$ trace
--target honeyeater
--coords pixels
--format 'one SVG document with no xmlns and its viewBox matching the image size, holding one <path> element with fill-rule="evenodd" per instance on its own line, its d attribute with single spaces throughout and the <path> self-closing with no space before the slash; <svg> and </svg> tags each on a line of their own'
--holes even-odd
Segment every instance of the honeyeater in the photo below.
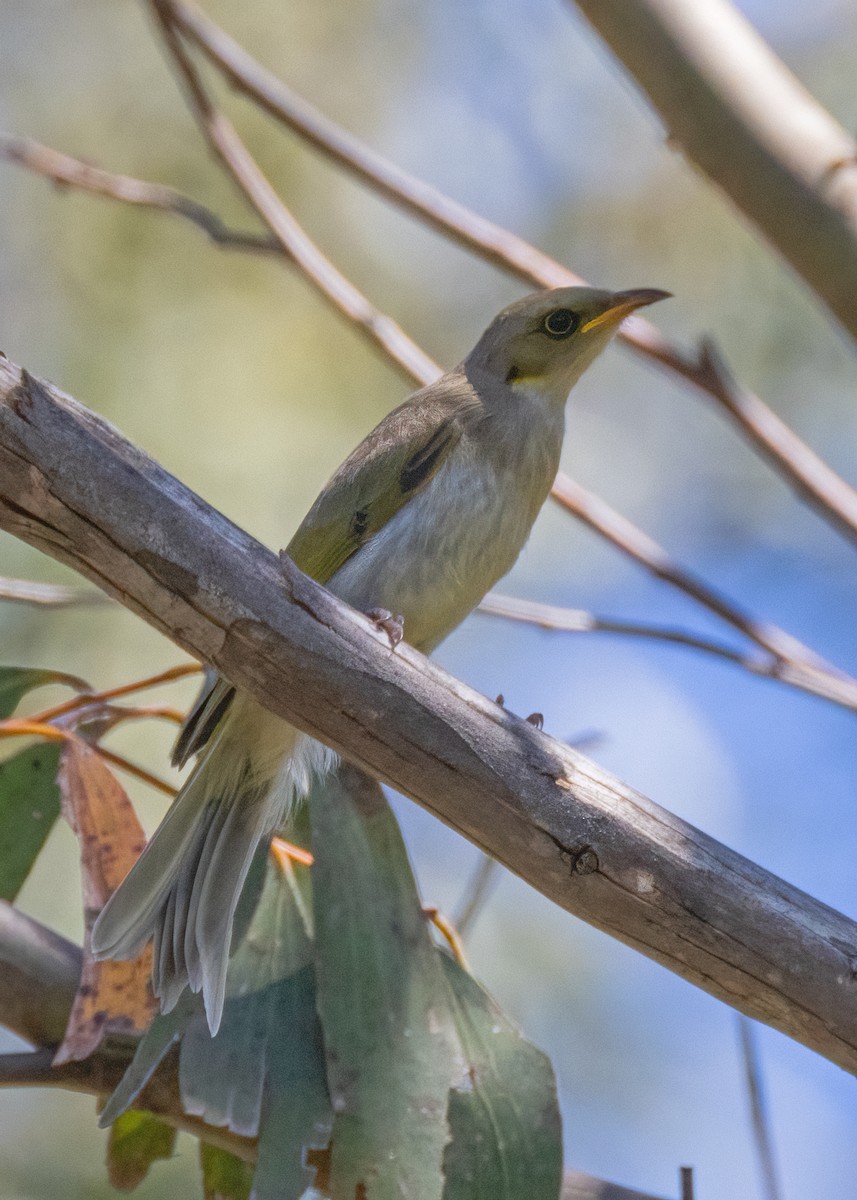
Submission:
<svg viewBox="0 0 857 1200">
<path fill-rule="evenodd" d="M 617 292 L 569 287 L 535 293 L 500 312 L 459 366 L 413 394 L 365 438 L 328 481 L 286 549 L 298 567 L 356 608 L 402 614 L 405 639 L 422 651 L 431 652 L 514 564 L 559 469 L 567 394 L 630 313 L 669 294 L 652 288 Z M 334 754 L 221 678 L 202 695 L 180 735 L 175 756 L 180 765 L 197 753 L 197 763 L 156 833 L 95 924 L 91 944 L 98 958 L 132 958 L 154 937 L 153 985 L 165 1012 L 174 1006 L 185 987 L 202 992 L 212 1034 L 220 1025 L 235 908 L 257 846 L 283 824 L 316 775 L 331 768 Z"/>
</svg>

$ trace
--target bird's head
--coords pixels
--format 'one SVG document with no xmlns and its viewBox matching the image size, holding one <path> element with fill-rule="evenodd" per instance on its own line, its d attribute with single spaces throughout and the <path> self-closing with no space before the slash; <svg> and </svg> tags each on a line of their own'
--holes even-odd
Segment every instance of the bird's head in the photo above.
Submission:
<svg viewBox="0 0 857 1200">
<path fill-rule="evenodd" d="M 486 374 L 516 390 L 523 389 L 540 394 L 557 406 L 562 407 L 571 388 L 616 332 L 623 319 L 637 309 L 668 297 L 671 293 L 651 288 L 613 292 L 586 287 L 565 287 L 535 293 L 511 305 L 496 317 L 465 360 L 464 369 L 469 374 Z"/>
</svg>

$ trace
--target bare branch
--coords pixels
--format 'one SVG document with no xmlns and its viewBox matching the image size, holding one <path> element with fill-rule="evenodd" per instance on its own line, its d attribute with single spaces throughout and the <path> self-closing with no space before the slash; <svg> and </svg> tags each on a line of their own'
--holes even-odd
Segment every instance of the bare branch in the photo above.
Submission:
<svg viewBox="0 0 857 1200">
<path fill-rule="evenodd" d="M 695 1193 L 693 1168 L 690 1166 L 681 1166 L 680 1172 L 681 1200 L 694 1200 Z"/>
<path fill-rule="evenodd" d="M 216 213 L 168 186 L 144 181 L 130 176 L 112 173 L 43 145 L 31 139 L 0 134 L 0 158 L 16 163 L 52 181 L 62 187 L 74 188 L 139 207 L 159 210 L 183 217 L 198 227 L 216 244 L 222 247 L 280 256 L 287 255 L 285 248 L 272 236 L 234 230 L 228 227 Z"/>
<path fill-rule="evenodd" d="M 773 1142 L 754 1027 L 748 1018 L 739 1014 L 737 1020 L 754 1141 L 761 1177 L 764 1200 L 782 1200 L 773 1146 Z"/>
<path fill-rule="evenodd" d="M 374 307 L 358 289 L 319 250 L 283 203 L 252 157 L 231 123 L 214 105 L 173 27 L 170 0 L 149 0 L 162 28 L 165 41 L 184 80 L 192 111 L 205 138 L 243 194 L 270 229 L 273 235 L 314 287 L 372 342 L 386 354 L 408 378 L 426 384 L 438 376 L 440 369 L 394 321 Z"/>
<path fill-rule="evenodd" d="M 453 918 L 453 923 L 461 938 L 465 938 L 469 933 L 484 905 L 492 888 L 497 881 L 497 860 L 484 853 L 468 881 L 460 900 L 457 913 Z"/>
<path fill-rule="evenodd" d="M 81 572 L 171 638 L 276 712 L 428 808 L 563 907 L 640 950 L 741 1011 L 774 1026 L 852 1072 L 857 1071 L 857 924 L 780 880 L 638 794 L 589 761 L 453 679 L 404 643 L 391 652 L 387 637 L 365 619 L 225 520 L 92 413 L 7 362 L 0 361 L 0 526 Z"/>
<path fill-rule="evenodd" d="M 585 610 L 566 608 L 489 593 L 480 604 L 478 612 L 519 621 L 545 629 L 567 632 L 602 632 L 662 641 L 702 651 L 730 662 L 755 675 L 765 677 L 817 696 L 857 712 L 857 681 L 840 673 L 837 669 L 803 661 L 803 655 L 812 653 L 804 648 L 800 661 L 787 660 L 771 651 L 763 657 L 750 655 L 719 642 L 682 630 L 599 617 Z M 754 629 L 760 627 L 758 622 L 753 622 Z M 770 635 L 770 626 L 763 629 Z"/>
<path fill-rule="evenodd" d="M 721 353 L 711 339 L 704 339 L 700 347 L 698 368 L 705 385 L 704 391 L 726 411 L 756 451 L 785 481 L 803 501 L 814 507 L 852 543 L 857 544 L 857 492 L 843 480 L 765 404 L 733 378 Z"/>
<path fill-rule="evenodd" d="M 124 1042 L 108 1043 L 86 1059 L 53 1066 L 54 1049 L 50 1047 L 28 1052 L 0 1055 L 0 1087 L 53 1087 L 103 1098 L 110 1094 L 118 1084 L 133 1055 L 134 1043 L 129 1038 Z M 253 1162 L 256 1156 L 256 1140 L 231 1133 L 227 1128 L 217 1128 L 184 1113 L 181 1102 L 175 1061 L 168 1058 L 134 1102 L 132 1106 L 155 1114 L 177 1129 L 191 1134 L 210 1144 L 229 1151 L 244 1161 Z"/>
<path fill-rule="evenodd" d="M 582 279 L 516 235 L 477 214 L 378 154 L 323 114 L 267 70 L 189 0 L 171 0 L 169 5 L 175 25 L 185 33 L 227 77 L 232 85 L 325 156 L 396 205 L 412 213 L 433 228 L 502 269 L 509 270 L 534 287 L 564 286 Z"/>
<path fill-rule="evenodd" d="M 94 589 L 44 583 L 7 577 L 0 577 L 0 600 L 37 606 L 54 608 L 97 605 L 102 605 L 109 600 L 104 594 Z"/>
<path fill-rule="evenodd" d="M 662 1200 L 659 1197 L 598 1179 L 577 1171 L 567 1171 L 564 1176 L 560 1200 Z"/>
<path fill-rule="evenodd" d="M 759 35 L 728 0 L 577 0 L 577 6 L 630 72 L 663 119 L 671 141 L 729 197 L 812 288 L 852 337 L 857 335 L 857 143 L 786 69 Z"/>
<path fill-rule="evenodd" d="M 671 559 L 665 550 L 649 536 L 599 498 L 565 475 L 559 475 L 552 494 L 572 513 L 628 556 L 642 565 L 658 578 L 682 591 L 713 612 L 783 663 L 783 678 L 787 673 L 791 681 L 801 679 L 808 690 L 817 690 L 811 684 L 823 674 L 831 685 L 835 681 L 845 704 L 850 706 L 855 682 L 851 677 L 828 664 L 807 646 L 775 625 L 754 618 Z"/>
<path fill-rule="evenodd" d="M 537 287 L 553 287 L 585 282 L 581 277 L 515 235 L 485 219 L 379 155 L 322 114 L 263 67 L 199 10 L 192 0 L 171 0 L 169 8 L 176 25 L 190 37 L 236 88 L 319 151 L 387 199 L 496 266 Z M 733 381 L 726 391 L 703 356 L 690 355 L 668 342 L 658 329 L 639 315 L 625 321 L 620 336 L 633 349 L 675 373 L 728 411 L 750 444 L 817 513 L 853 543 L 857 543 L 857 493 L 792 432 L 760 398 Z M 607 6 L 592 5 L 601 12 Z"/>
<path fill-rule="evenodd" d="M 53 1045 L 61 1041 L 65 1031 L 69 1013 L 79 983 L 82 959 L 80 948 L 18 911 L 5 901 L 0 900 L 0 1022 L 19 1036 L 37 1046 Z"/>
</svg>

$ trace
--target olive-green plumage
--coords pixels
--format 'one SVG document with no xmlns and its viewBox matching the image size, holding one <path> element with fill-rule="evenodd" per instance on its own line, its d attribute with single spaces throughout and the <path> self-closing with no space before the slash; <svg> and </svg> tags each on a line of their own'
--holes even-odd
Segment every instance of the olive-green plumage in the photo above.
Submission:
<svg viewBox="0 0 857 1200">
<path fill-rule="evenodd" d="M 403 616 L 406 639 L 427 653 L 446 637 L 515 561 L 556 475 L 563 437 L 565 401 L 569 390 L 614 334 L 624 316 L 667 295 L 651 288 L 617 293 L 574 287 L 538 293 L 511 305 L 496 318 L 460 365 L 411 397 L 377 426 L 332 476 L 286 549 L 299 568 L 363 611 L 380 607 Z M 183 728 L 174 755 L 179 764 L 198 753 L 197 765 L 141 858 L 100 915 L 91 939 L 99 957 L 130 957 L 154 935 L 153 985 L 165 1009 L 172 1008 L 186 985 L 203 992 L 212 1033 L 220 1023 L 234 912 L 256 846 L 276 829 L 307 790 L 313 774 L 326 771 L 334 758 L 330 752 L 219 678 L 201 697 Z"/>
</svg>

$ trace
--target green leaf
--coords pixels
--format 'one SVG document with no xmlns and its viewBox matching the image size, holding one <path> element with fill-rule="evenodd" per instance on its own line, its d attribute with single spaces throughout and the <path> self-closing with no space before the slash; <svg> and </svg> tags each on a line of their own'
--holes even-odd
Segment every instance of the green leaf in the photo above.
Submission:
<svg viewBox="0 0 857 1200">
<path fill-rule="evenodd" d="M 322 1042 L 317 1013 L 311 943 L 308 932 L 310 914 L 294 868 L 285 873 L 264 854 L 264 885 L 246 934 L 230 962 L 223 1018 L 217 1038 L 211 1039 L 201 1008 L 182 1038 L 179 1072 L 184 1109 L 214 1125 L 226 1125 L 234 1132 L 259 1138 L 253 1200 L 298 1200 L 312 1180 L 313 1172 L 304 1165 L 306 1148 L 327 1144 L 331 1121 Z"/>
<path fill-rule="evenodd" d="M 78 691 L 84 692 L 89 690 L 87 683 L 76 677 L 59 672 L 45 669 L 10 667 L 0 667 L 0 719 L 8 717 L 14 712 L 23 696 L 29 691 L 41 686 L 52 683 L 64 684 Z"/>
<path fill-rule="evenodd" d="M 445 1187 L 442 1200 L 558 1200 L 562 1174 L 561 1124 L 553 1072 L 548 1058 L 520 1035 L 491 998 L 449 955 L 440 955 L 454 1000 L 456 1024 L 468 1059 L 468 1085 L 450 1092 L 448 1116 L 452 1138 L 444 1154 Z"/>
<path fill-rule="evenodd" d="M 204 1200 L 249 1200 L 251 1192 L 253 1173 L 253 1166 L 243 1161 L 228 1151 L 212 1146 L 205 1142 L 200 1142 L 199 1149 L 203 1180 Z"/>
<path fill-rule="evenodd" d="M 328 1080 L 334 1108 L 330 1192 L 337 1196 L 369 1195 L 373 1200 L 440 1200 L 443 1192 L 442 1159 L 448 1137 L 447 1108 L 450 1088 L 463 1084 L 466 1067 L 453 1019 L 449 989 L 422 913 L 408 858 L 396 821 L 377 784 L 344 767 L 313 786 L 309 801 L 315 862 L 312 871 L 315 920 L 318 1005 L 326 1045 Z"/>
<path fill-rule="evenodd" d="M 263 886 L 252 918 L 245 912 L 246 934 L 230 962 L 223 1018 L 217 1038 L 211 1039 L 200 996 L 185 991 L 172 1013 L 158 1016 L 140 1043 L 131 1064 L 102 1112 L 101 1125 L 107 1124 L 133 1103 L 175 1042 L 179 1042 L 179 1079 L 183 1108 L 214 1126 L 227 1126 L 234 1132 L 259 1139 L 253 1190 L 254 1200 L 298 1200 L 313 1179 L 313 1169 L 304 1166 L 306 1149 L 327 1145 L 331 1121 L 320 1028 L 316 1011 L 312 948 L 307 931 L 309 915 L 303 890 L 292 870 L 285 875 L 261 852 L 253 873 L 262 872 Z M 251 879 L 247 908 L 259 894 Z"/>
<path fill-rule="evenodd" d="M 176 1130 L 149 1112 L 132 1110 L 123 1114 L 112 1126 L 108 1143 L 107 1162 L 110 1182 L 115 1189 L 131 1191 L 146 1177 L 152 1163 L 157 1160 L 170 1158 L 175 1150 Z"/>
<path fill-rule="evenodd" d="M 14 901 L 60 812 L 60 795 L 56 780 L 59 763 L 60 747 L 54 743 L 39 743 L 0 763 L 0 897 Z"/>
<path fill-rule="evenodd" d="M 267 1053 L 267 1089 L 260 1130 L 253 1194 L 255 1200 L 298 1200 L 313 1181 L 315 1172 L 304 1165 L 307 1149 L 321 1149 L 329 1143 L 332 1117 L 325 1075 L 324 1049 L 316 1007 L 315 979 L 312 965 L 276 985 L 271 1000 L 272 1034 Z"/>
<path fill-rule="evenodd" d="M 312 949 L 291 882 L 268 858 L 266 849 L 256 859 L 263 869 L 263 888 L 247 930 L 229 965 L 224 1013 L 217 1038 L 212 1039 L 200 1007 L 183 1034 L 180 1056 L 180 1080 L 185 1110 L 216 1126 L 226 1125 L 237 1134 L 252 1137 L 258 1135 L 270 1057 L 276 1046 L 285 1041 L 287 1052 L 302 1055 L 292 1027 L 292 979 L 311 963 Z"/>
</svg>

